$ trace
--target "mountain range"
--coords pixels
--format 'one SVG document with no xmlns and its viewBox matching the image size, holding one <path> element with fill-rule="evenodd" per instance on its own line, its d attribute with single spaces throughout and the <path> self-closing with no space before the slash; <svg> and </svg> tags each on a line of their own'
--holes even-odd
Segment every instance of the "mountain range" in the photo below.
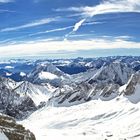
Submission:
<svg viewBox="0 0 140 140">
<path fill-rule="evenodd" d="M 33 132 L 37 140 L 55 139 L 56 136 L 62 139 L 67 138 L 65 139 L 79 138 L 84 140 L 97 139 L 101 140 L 104 139 L 140 139 L 139 129 L 140 115 L 139 111 L 140 93 L 140 56 L 109 56 L 111 57 L 93 58 L 60 59 L 48 60 L 26 60 L 22 59 L 1 61 L 0 64 L 0 110 L 1 116 L 12 117 L 19 123 Z M 3 137 L 8 137 L 8 134 L 1 130 L 0 133 Z M 131 119 L 133 121 L 127 121 Z"/>
</svg>

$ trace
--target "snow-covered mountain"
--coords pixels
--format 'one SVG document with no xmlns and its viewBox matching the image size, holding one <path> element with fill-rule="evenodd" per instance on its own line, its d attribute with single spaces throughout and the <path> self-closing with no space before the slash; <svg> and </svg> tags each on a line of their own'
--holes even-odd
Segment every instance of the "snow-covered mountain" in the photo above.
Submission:
<svg viewBox="0 0 140 140">
<path fill-rule="evenodd" d="M 97 72 L 95 75 L 93 75 L 88 82 L 91 84 L 98 83 L 102 82 L 103 84 L 106 83 L 114 83 L 120 85 L 120 86 L 125 84 L 128 80 L 132 74 L 133 73 L 134 73 L 132 68 L 128 67 L 126 64 L 119 62 L 116 61 L 106 66 L 102 66 Z"/>
<path fill-rule="evenodd" d="M 30 112 L 28 111 L 34 111 L 36 110 L 36 106 L 31 98 L 27 95 L 19 94 L 15 91 L 15 88 L 21 84 L 19 83 L 17 83 L 9 79 L 4 78 L 0 77 L 0 112 L 11 116 L 19 119 L 23 117 L 28 116 L 26 115 Z"/>
<path fill-rule="evenodd" d="M 132 74 L 130 78 L 125 82 L 127 83 L 121 86 L 118 84 L 111 84 L 106 85 L 103 89 L 99 88 L 101 90 L 99 95 L 96 94 L 94 100 L 89 101 L 81 104 L 67 107 L 68 104 L 70 104 L 70 99 L 72 99 L 77 91 L 65 93 L 67 97 L 61 94 L 62 97 L 69 100 L 63 104 L 63 107 L 54 107 L 54 104 L 49 106 L 45 106 L 41 109 L 35 112 L 27 119 L 21 122 L 20 123 L 27 127 L 35 133 L 38 140 L 44 140 L 47 138 L 52 140 L 57 138 L 60 139 L 67 139 L 69 140 L 74 139 L 91 140 L 96 139 L 101 140 L 105 139 L 116 140 L 120 139 L 125 140 L 139 140 L 140 138 L 139 132 L 140 126 L 140 96 L 139 92 L 140 88 L 140 72 L 135 72 L 137 73 Z M 77 101 L 85 96 L 84 92 L 80 91 L 82 92 L 77 93 Z M 81 85 L 81 87 L 85 93 L 92 87 L 89 86 Z M 60 101 L 58 94 L 55 101 Z M 31 123 L 35 123 L 34 127 L 29 124 Z M 96 89 L 91 89 L 95 92 L 96 92 Z M 124 71 L 122 76 L 122 78 L 125 74 Z M 46 118 L 50 118 L 47 121 Z M 115 71 L 117 68 L 115 66 Z M 67 90 L 71 90 L 70 88 Z"/>
<path fill-rule="evenodd" d="M 56 87 L 61 86 L 62 82 L 65 80 L 69 79 L 69 76 L 60 70 L 55 66 L 51 63 L 43 63 L 39 64 L 30 74 L 29 72 L 28 79 L 29 81 L 35 84 L 49 83 L 54 86 Z"/>
<path fill-rule="evenodd" d="M 10 79 L 0 77 L 0 112 L 4 114 L 6 114 L 18 119 L 21 119 L 26 117 L 34 111 L 38 109 L 40 107 L 46 104 L 43 104 L 47 101 L 54 89 L 48 84 L 47 84 L 44 86 L 34 85 L 28 82 L 29 81 L 22 82 L 18 82 L 18 83 Z"/>
<path fill-rule="evenodd" d="M 94 68 L 91 69 L 85 72 L 84 72 L 77 74 L 71 76 L 66 74 L 57 68 L 57 67 L 50 63 L 40 63 L 28 76 L 28 81 L 18 82 L 18 83 L 13 81 L 9 79 L 3 78 L 2 83 L 5 83 L 6 80 L 8 80 L 6 87 L 8 88 L 9 94 L 15 95 L 18 96 L 17 100 L 15 98 L 14 108 L 19 108 L 15 106 L 15 105 L 20 98 L 20 100 L 24 102 L 23 103 L 27 100 L 31 100 L 28 105 L 28 109 L 25 111 L 30 111 L 30 104 L 31 103 L 34 109 L 31 109 L 32 110 L 36 110 L 37 106 L 41 106 L 47 104 L 47 105 L 60 106 L 69 106 L 86 102 L 90 100 L 100 99 L 103 100 L 110 100 L 118 96 L 119 94 L 119 87 L 127 83 L 128 80 L 133 73 L 135 73 L 133 69 L 129 67 L 125 64 L 121 62 L 115 61 L 108 65 L 103 65 L 100 69 Z M 9 96 L 8 94 L 7 97 Z"/>
<path fill-rule="evenodd" d="M 139 105 L 140 99 L 140 70 L 139 72 L 140 57 L 108 57 L 104 58 L 96 58 L 90 59 L 82 58 L 67 60 L 42 60 L 34 61 L 31 65 L 35 67 L 28 73 L 23 72 L 23 70 L 19 72 L 21 76 L 26 76 L 20 82 L 16 82 L 8 78 L 0 77 L 0 113 L 6 114 L 15 118 L 34 133 L 38 140 L 54 139 L 58 138 L 65 139 L 73 139 L 77 138 L 85 140 L 96 139 L 102 140 L 103 139 L 110 139 L 114 140 L 123 139 L 140 139 L 139 131 L 140 127 L 139 121 L 140 115 L 139 111 L 140 109 Z M 87 69 L 85 71 L 79 70 L 79 72 L 71 75 L 62 71 L 62 67 L 71 68 L 75 67 Z M 3 131 L 0 135 L 4 137 Z"/>
<path fill-rule="evenodd" d="M 63 72 L 71 75 L 76 74 L 87 71 L 94 68 L 95 69 L 99 69 L 103 66 L 109 65 L 113 62 L 117 61 L 127 65 L 128 66 L 137 71 L 140 70 L 140 57 L 138 56 L 112 56 L 108 57 L 92 58 L 84 58 L 66 59 L 52 59 L 34 60 L 19 59 L 5 60 L 0 60 L 0 76 L 8 77 L 18 82 L 23 80 L 26 78 L 21 76 L 21 72 L 26 74 L 27 75 L 37 68 L 39 65 L 44 64 L 50 63 L 52 64 L 60 70 L 63 71 Z"/>
<path fill-rule="evenodd" d="M 114 98 L 119 95 L 119 87 L 125 84 L 129 79 L 134 72 L 133 69 L 128 67 L 127 65 L 120 62 L 113 62 L 112 64 L 105 66 L 103 66 L 99 69 L 92 69 L 86 72 L 74 75 L 72 77 L 73 84 L 68 86 L 72 88 L 69 88 L 69 89 L 61 87 L 63 88 L 61 90 L 57 90 L 56 94 L 50 98 L 50 104 L 52 104 L 55 106 L 68 106 L 77 104 L 85 102 L 93 99 L 97 99 L 99 98 L 103 100 L 110 100 Z"/>
<path fill-rule="evenodd" d="M 19 86 L 17 86 L 14 90 L 15 92 L 21 95 L 25 96 L 29 96 L 33 101 L 36 106 L 40 106 L 43 103 L 47 102 L 50 97 L 52 96 L 52 93 L 57 89 L 53 87 L 50 84 L 46 83 L 46 84 L 42 86 L 42 85 L 33 84 L 27 81 L 22 82 Z"/>
</svg>

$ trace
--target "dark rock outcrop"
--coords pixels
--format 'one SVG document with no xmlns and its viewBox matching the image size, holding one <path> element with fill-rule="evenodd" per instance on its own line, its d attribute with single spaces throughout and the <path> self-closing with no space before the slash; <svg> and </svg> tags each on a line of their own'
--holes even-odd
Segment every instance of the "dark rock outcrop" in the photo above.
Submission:
<svg viewBox="0 0 140 140">
<path fill-rule="evenodd" d="M 8 116 L 0 114 L 0 132 L 4 134 L 7 139 L 12 140 L 35 140 L 35 137 L 33 133 L 28 130 L 27 130 L 21 125 L 16 123 L 16 121 L 12 118 Z"/>
<path fill-rule="evenodd" d="M 124 92 L 124 95 L 131 95 L 135 93 L 135 91 L 136 85 L 140 85 L 140 71 L 137 72 L 131 76 L 130 80 L 129 80 L 125 89 L 123 92 Z"/>
</svg>

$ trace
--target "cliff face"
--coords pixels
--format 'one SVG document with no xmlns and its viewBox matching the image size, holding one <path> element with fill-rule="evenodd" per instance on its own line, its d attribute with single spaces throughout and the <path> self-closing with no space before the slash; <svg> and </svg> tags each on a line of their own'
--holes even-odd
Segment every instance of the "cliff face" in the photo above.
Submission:
<svg viewBox="0 0 140 140">
<path fill-rule="evenodd" d="M 136 90 L 136 86 L 140 86 L 140 71 L 136 72 L 138 73 L 133 74 L 127 84 L 125 91 L 125 95 L 130 95 L 134 94 Z"/>
<path fill-rule="evenodd" d="M 35 140 L 35 137 L 33 133 L 28 130 L 24 130 L 26 129 L 21 125 L 16 123 L 16 121 L 12 118 L 8 116 L 0 114 L 0 133 L 2 136 L 2 140 Z"/>
</svg>

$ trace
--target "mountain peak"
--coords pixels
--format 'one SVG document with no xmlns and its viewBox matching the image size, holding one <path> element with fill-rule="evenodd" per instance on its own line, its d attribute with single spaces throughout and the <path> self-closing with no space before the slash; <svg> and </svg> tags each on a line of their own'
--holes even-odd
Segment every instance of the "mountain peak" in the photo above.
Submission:
<svg viewBox="0 0 140 140">
<path fill-rule="evenodd" d="M 90 84 L 99 82 L 99 81 L 103 83 L 109 82 L 110 83 L 115 83 L 121 85 L 125 84 L 128 80 L 130 77 L 132 73 L 134 73 L 133 69 L 128 67 L 127 65 L 120 62 L 115 61 L 115 62 L 112 63 L 108 65 L 102 66 L 99 71 L 96 71 L 98 72 L 94 75 L 93 76 L 89 81 Z"/>
</svg>

